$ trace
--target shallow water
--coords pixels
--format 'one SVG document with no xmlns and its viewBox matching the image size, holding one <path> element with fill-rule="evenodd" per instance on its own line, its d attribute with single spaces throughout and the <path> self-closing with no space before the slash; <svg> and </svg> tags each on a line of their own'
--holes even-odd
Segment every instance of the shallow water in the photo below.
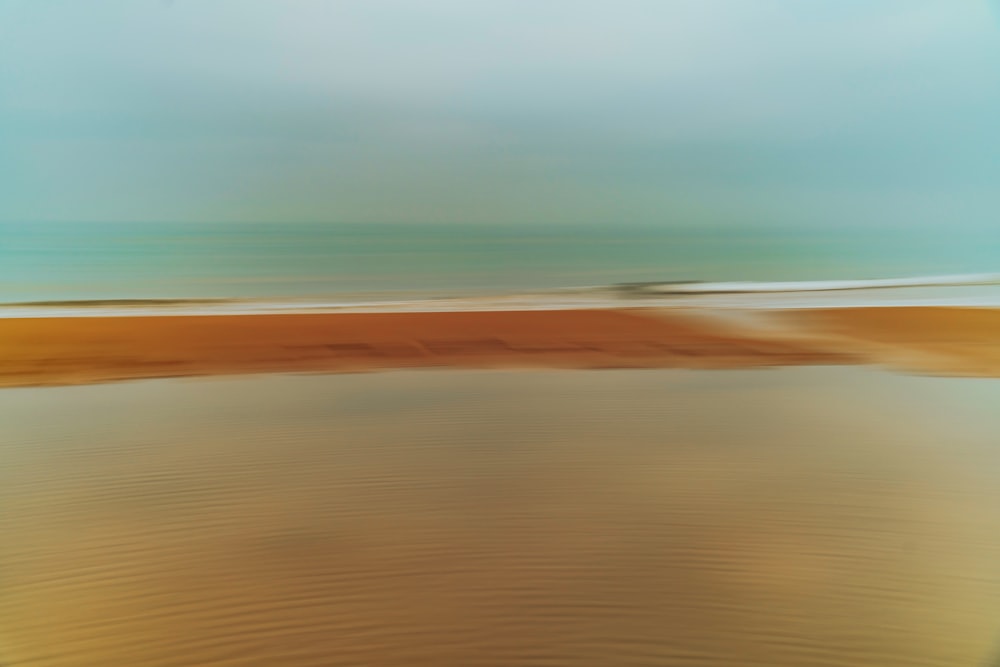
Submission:
<svg viewBox="0 0 1000 667">
<path fill-rule="evenodd" d="M 0 652 L 11 667 L 429 665 L 574 665 L 948 666 L 984 664 L 1000 635 L 1000 426 L 998 381 L 897 376 L 867 369 L 824 368 L 726 372 L 699 371 L 431 372 L 171 381 L 0 391 Z"/>
<path fill-rule="evenodd" d="M 957 234 L 908 226 L 901 231 L 860 231 L 855 227 L 822 231 L 808 226 L 778 229 L 767 224 L 707 229 L 697 225 L 639 226 L 624 220 L 613 226 L 549 225 L 273 223 L 269 224 L 179 223 L 0 223 L 0 303 L 47 300 L 320 296 L 338 301 L 348 294 L 358 298 L 476 294 L 630 282 L 685 280 L 726 281 L 790 281 L 883 278 L 993 272 L 1000 262 L 1000 232 L 991 226 L 980 233 Z"/>
</svg>

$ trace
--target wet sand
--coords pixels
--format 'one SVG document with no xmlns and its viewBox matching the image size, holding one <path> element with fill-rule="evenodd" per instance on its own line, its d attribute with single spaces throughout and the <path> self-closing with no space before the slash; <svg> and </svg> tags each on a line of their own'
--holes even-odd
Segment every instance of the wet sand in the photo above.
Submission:
<svg viewBox="0 0 1000 667">
<path fill-rule="evenodd" d="M 69 383 L 132 378 L 279 371 L 348 371 L 437 366 L 468 367 L 569 367 L 742 366 L 775 363 L 819 363 L 837 358 L 832 354 L 808 350 L 796 345 L 755 345 L 759 340 L 730 329 L 671 313 L 655 316 L 627 310 L 537 310 L 253 315 L 9 319 L 0 321 L 0 343 L 5 367 L 0 381 L 8 385 Z"/>
<path fill-rule="evenodd" d="M 341 372 L 430 367 L 493 368 L 739 368 L 763 366 L 875 363 L 909 371 L 965 375 L 1000 376 L 1000 309 L 943 307 L 849 308 L 744 313 L 743 321 L 729 316 L 736 312 L 655 308 L 554 310 L 527 310 L 105 317 L 14 318 L 0 320 L 0 386 L 55 385 L 146 378 L 274 372 Z"/>
<path fill-rule="evenodd" d="M 780 317 L 790 325 L 827 340 L 830 347 L 848 350 L 868 360 L 897 370 L 931 374 L 979 377 L 1000 377 L 1000 308 L 926 307 L 901 307 L 885 308 L 861 308 L 804 310 L 784 313 Z"/>
<path fill-rule="evenodd" d="M 996 446 L 1000 385 L 961 379 L 913 377 L 857 368 L 803 368 L 765 371 L 501 371 L 262 377 L 17 389 L 0 391 L 0 531 L 0 660 L 11 667 L 340 667 L 531 667 L 683 666 L 800 667 L 980 667 L 1000 639 L 1000 453 Z"/>
</svg>

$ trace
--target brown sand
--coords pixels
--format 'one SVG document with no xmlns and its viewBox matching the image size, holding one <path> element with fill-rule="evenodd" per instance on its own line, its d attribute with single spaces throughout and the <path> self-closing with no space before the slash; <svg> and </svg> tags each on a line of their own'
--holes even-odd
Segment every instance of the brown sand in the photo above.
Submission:
<svg viewBox="0 0 1000 667">
<path fill-rule="evenodd" d="M 857 354 L 870 362 L 905 371 L 961 376 L 1000 377 L 1000 309 L 965 307 L 869 307 L 863 308 L 817 309 L 783 313 L 780 318 L 789 325 L 815 337 L 818 346 Z"/>
<path fill-rule="evenodd" d="M 796 368 L 781 372 L 694 372 L 578 371 L 380 373 L 349 376 L 265 376 L 196 383 L 154 382 L 0 391 L 0 664 L 17 667 L 985 667 L 1000 635 L 1000 452 L 997 448 L 997 383 L 911 377 L 856 368 Z"/>
<path fill-rule="evenodd" d="M 1000 376 L 1000 309 L 920 307 L 826 309 L 769 314 L 776 327 L 748 327 L 705 313 L 658 309 L 408 312 L 128 317 L 30 318 L 0 320 L 0 386 L 56 385 L 144 378 L 274 372 L 344 372 L 417 367 L 634 368 L 728 368 L 811 364 L 880 363 L 905 370 L 963 375 Z"/>
<path fill-rule="evenodd" d="M 262 315 L 46 318 L 0 320 L 0 385 L 65 384 L 137 378 L 269 372 L 352 371 L 430 366 L 591 368 L 608 367 L 737 367 L 773 364 L 828 363 L 844 360 L 844 355 L 742 335 L 731 327 L 717 326 L 679 314 L 645 315 L 639 310 L 555 310 L 551 311 L 417 312 Z"/>
</svg>

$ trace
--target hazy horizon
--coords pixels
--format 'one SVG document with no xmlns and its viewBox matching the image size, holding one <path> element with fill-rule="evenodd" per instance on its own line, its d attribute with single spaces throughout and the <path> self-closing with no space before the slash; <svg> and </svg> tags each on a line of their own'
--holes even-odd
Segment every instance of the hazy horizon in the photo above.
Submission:
<svg viewBox="0 0 1000 667">
<path fill-rule="evenodd" d="M 919 0 L 744 3 L 737 0 L 520 1 L 394 0 L 277 3 L 228 0 L 149 2 L 2 2 L 0 15 L 0 222 L 267 222 L 652 225 L 657 227 L 829 229 L 847 225 L 906 231 L 972 232 L 974 244 L 988 242 L 999 201 L 1000 34 L 990 3 Z"/>
</svg>

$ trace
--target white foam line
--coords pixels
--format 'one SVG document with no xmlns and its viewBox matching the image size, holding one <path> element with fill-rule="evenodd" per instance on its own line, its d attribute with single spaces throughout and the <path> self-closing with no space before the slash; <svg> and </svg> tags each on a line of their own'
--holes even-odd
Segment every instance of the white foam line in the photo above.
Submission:
<svg viewBox="0 0 1000 667">
<path fill-rule="evenodd" d="M 641 293 L 686 294 L 738 293 L 827 291 L 914 287 L 969 286 L 995 285 L 1000 283 L 1000 273 L 991 273 L 886 279 L 767 282 L 744 282 L 740 281 L 726 282 L 686 283 L 654 283 L 633 285 L 632 290 Z"/>
<path fill-rule="evenodd" d="M 843 307 L 944 306 L 1000 307 L 1000 289 L 988 287 L 1000 285 L 1000 273 L 896 279 L 751 283 L 716 283 L 650 284 L 631 286 L 624 291 L 614 286 L 579 288 L 504 295 L 380 301 L 288 300 L 254 300 L 202 302 L 161 302 L 93 305 L 66 303 L 58 305 L 13 304 L 0 307 L 0 319 L 94 317 L 127 317 L 335 313 L 548 310 L 635 308 L 687 308 L 790 309 Z M 882 290 L 886 288 L 929 288 L 967 286 L 960 294 L 928 295 L 926 290 Z"/>
<path fill-rule="evenodd" d="M 860 299 L 776 298 L 754 293 L 737 295 L 700 295 L 682 299 L 650 297 L 638 300 L 597 298 L 574 301 L 536 300 L 505 300 L 501 302 L 491 300 L 382 302 L 342 304 L 334 303 L 297 304 L 265 303 L 165 307 L 161 306 L 150 307 L 134 306 L 129 307 L 99 306 L 81 308 L 65 307 L 0 307 L 0 319 L 51 318 L 196 316 L 307 314 L 493 311 L 662 308 L 671 309 L 701 308 L 710 309 L 790 310 L 828 308 L 931 306 L 1000 307 L 1000 294 L 980 297 L 887 299 L 883 298 Z"/>
</svg>

